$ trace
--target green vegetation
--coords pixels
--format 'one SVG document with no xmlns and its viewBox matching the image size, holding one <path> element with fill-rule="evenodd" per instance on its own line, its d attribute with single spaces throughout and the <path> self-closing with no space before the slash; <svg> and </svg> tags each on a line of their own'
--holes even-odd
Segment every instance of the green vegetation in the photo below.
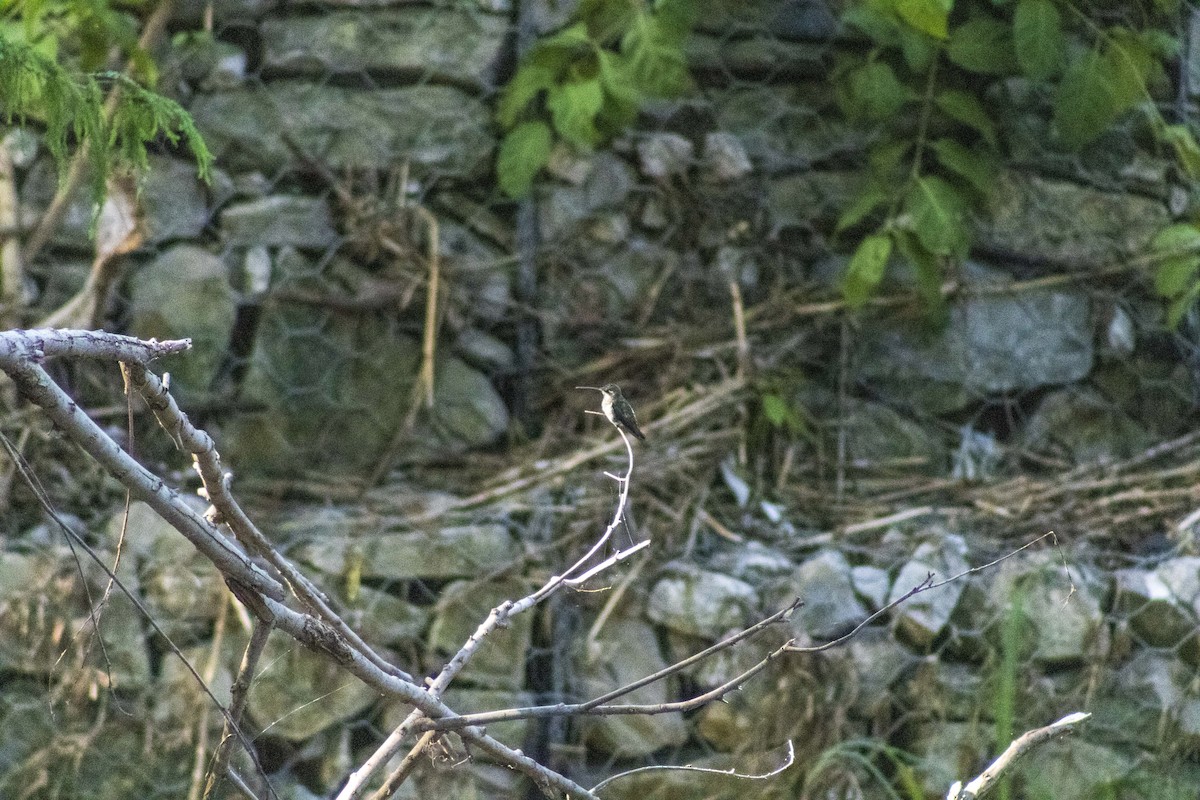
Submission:
<svg viewBox="0 0 1200 800">
<path fill-rule="evenodd" d="M 45 141 L 62 173 L 72 148 L 87 144 L 91 166 L 93 196 L 97 201 L 103 196 L 106 178 L 116 166 L 146 167 L 148 145 L 164 139 L 174 145 L 183 139 L 197 163 L 200 175 L 207 178 L 212 159 L 190 117 L 177 103 L 146 88 L 135 77 L 152 87 L 156 76 L 152 60 L 136 43 L 137 20 L 114 10 L 103 2 L 0 0 L 0 103 L 6 124 L 34 122 L 45 126 Z M 100 70 L 114 53 L 133 64 L 133 75 Z M 117 99 L 110 114 L 104 110 L 105 92 Z"/>
<path fill-rule="evenodd" d="M 655 4 L 638 0 L 583 0 L 568 27 L 539 41 L 524 58 L 500 99 L 496 116 L 504 132 L 495 168 L 500 186 L 512 198 L 527 194 L 535 177 L 547 163 L 556 137 L 577 147 L 591 148 L 609 141 L 633 122 L 645 98 L 675 96 L 690 86 L 683 46 L 697 12 L 693 0 L 658 0 Z"/>
<path fill-rule="evenodd" d="M 1139 111 L 1154 142 L 1172 151 L 1189 178 L 1200 176 L 1200 147 L 1187 127 L 1167 123 L 1153 100 L 1167 88 L 1164 63 L 1178 56 L 1179 43 L 1170 31 L 1180 7 L 1180 0 L 1124 4 L 1099 10 L 1052 0 L 858 0 L 845 11 L 845 21 L 870 41 L 865 53 L 844 56 L 835 71 L 838 104 L 849 119 L 876 129 L 863 189 L 838 222 L 838 232 L 863 232 L 844 276 L 843 293 L 851 307 L 861 307 L 878 286 L 894 253 L 913 269 L 923 298 L 935 308 L 941 301 L 940 287 L 948 264 L 964 259 L 971 245 L 970 215 L 980 207 L 1008 155 L 996 98 L 1017 84 L 1049 118 L 1052 143 L 1067 151 L 1087 147 L 1128 112 Z"/>
</svg>

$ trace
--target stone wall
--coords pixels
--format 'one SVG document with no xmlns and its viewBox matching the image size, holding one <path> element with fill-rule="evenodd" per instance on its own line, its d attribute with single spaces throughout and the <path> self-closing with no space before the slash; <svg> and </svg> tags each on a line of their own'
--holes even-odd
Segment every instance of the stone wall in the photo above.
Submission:
<svg viewBox="0 0 1200 800">
<path fill-rule="evenodd" d="M 983 765 L 997 740 L 1080 709 L 1096 715 L 1079 739 L 1033 755 L 1021 785 L 1027 797 L 1191 797 L 1197 782 L 1200 563 L 1162 533 L 1194 503 L 1195 463 L 1184 461 L 1156 487 L 1131 483 L 1149 447 L 1185 434 L 1195 422 L 1193 362 L 1130 263 L 1171 218 L 1172 173 L 1162 158 L 1140 152 L 1133 167 L 1086 152 L 1074 174 L 1037 149 L 1003 177 L 977 224 L 978 246 L 956 279 L 969 290 L 935 329 L 908 305 L 847 322 L 805 304 L 826 300 L 843 258 L 831 225 L 853 190 L 865 138 L 833 115 L 826 76 L 840 43 L 833 13 L 819 1 L 716 2 L 689 48 L 698 91 L 648 108 L 638 130 L 591 156 L 558 151 L 536 195 L 538 378 L 548 418 L 564 407 L 558 378 L 620 351 L 660 347 L 661 361 L 694 359 L 696 384 L 719 381 L 704 346 L 673 354 L 670 330 L 722 329 L 707 345 L 731 342 L 728 283 L 782 321 L 756 332 L 755 348 L 799 376 L 784 392 L 816 418 L 800 456 L 818 465 L 793 482 L 819 488 L 763 493 L 731 444 L 698 466 L 722 505 L 726 531 L 643 507 L 660 550 L 604 625 L 601 600 L 581 594 L 493 639 L 446 699 L 463 712 L 597 694 L 689 654 L 798 596 L 806 602 L 785 633 L 803 642 L 828 641 L 932 573 L 945 578 L 1004 553 L 1064 518 L 1063 540 L 916 599 L 842 649 L 781 663 L 729 699 L 692 715 L 595 719 L 567 726 L 507 722 L 492 732 L 587 776 L 654 760 L 728 766 L 796 739 L 808 772 L 776 784 L 814 792 L 855 775 L 865 797 L 887 796 L 854 762 L 861 756 L 892 777 L 911 753 L 919 787 L 930 798 Z M 268 0 L 224 0 L 213 5 L 213 38 L 179 35 L 163 58 L 164 85 L 190 108 L 219 162 L 212 185 L 200 185 L 187 162 L 158 155 L 142 189 L 147 247 L 136 254 L 110 322 L 137 335 L 194 338 L 194 355 L 173 369 L 173 389 L 219 432 L 225 462 L 250 484 L 323 486 L 335 500 L 352 497 L 385 457 L 399 470 L 363 502 L 289 506 L 268 517 L 273 534 L 347 606 L 368 638 L 432 670 L 493 604 L 517 594 L 552 561 L 544 549 L 571 526 L 549 510 L 609 492 L 590 472 L 535 487 L 508 506 L 411 527 L 463 498 L 408 481 L 434 463 L 494 456 L 521 436 L 507 400 L 519 368 L 514 333 L 527 311 L 516 298 L 517 209 L 493 187 L 491 102 L 511 66 L 516 10 L 502 2 L 277 4 Z M 401 714 L 282 639 L 249 709 L 266 733 L 281 783 L 324 793 Z M 6 551 L 0 665 L 16 698 L 37 698 L 51 667 L 54 622 L 78 618 L 85 599 L 67 556 L 39 529 L 21 532 L 37 553 Z M 148 604 L 200 661 L 217 651 L 217 682 L 228 680 L 242 632 L 212 638 L 221 586 L 177 538 L 135 508 L 128 574 Z M 195 711 L 181 700 L 189 679 L 113 600 L 105 632 L 113 680 L 158 720 L 179 724 Z M 34 271 L 44 309 L 56 308 L 87 272 L 89 211 L 81 200 Z M 416 206 L 433 213 L 443 278 L 434 409 L 412 415 L 433 230 Z M 430 796 L 518 796 L 513 776 L 478 762 L 423 770 L 418 783 Z M 631 695 L 630 702 L 662 702 L 724 682 L 765 650 L 754 643 Z M 832 453 L 841 447 L 837 489 L 882 498 L 898 473 L 963 493 L 898 495 L 860 526 L 823 506 L 833 496 Z M 22 200 L 33 215 L 47 203 L 57 177 L 45 158 L 24 165 Z M 654 773 L 613 787 L 613 795 L 701 790 Z M 13 737 L 24 700 L 5 713 L 0 753 L 31 751 Z M 534 3 L 527 24 L 549 30 L 570 4 Z M 204 5 L 185 2 L 175 25 L 180 35 L 201 25 Z M 133 753 L 130 737 L 94 744 L 114 764 Z M 703 790 L 744 795 L 759 788 L 716 782 Z M 1054 278 L 1079 269 L 1097 269 L 1095 283 Z M 191 728 L 162 746 L 187 751 Z M 116 521 L 100 542 L 115 550 Z M 665 474 L 670 456 L 646 455 Z M 667 344 L 637 341 L 648 328 Z M 902 275 L 884 293 L 905 292 Z"/>
</svg>

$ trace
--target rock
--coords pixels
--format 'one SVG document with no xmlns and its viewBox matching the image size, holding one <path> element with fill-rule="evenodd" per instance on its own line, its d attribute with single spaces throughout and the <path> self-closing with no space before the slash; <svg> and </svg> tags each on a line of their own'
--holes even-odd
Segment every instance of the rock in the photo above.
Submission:
<svg viewBox="0 0 1200 800">
<path fill-rule="evenodd" d="M 772 228 L 776 231 L 787 228 L 809 229 L 831 227 L 841 213 L 853 199 L 860 176 L 853 172 L 813 171 L 770 180 L 767 185 L 767 206 L 770 211 Z"/>
<path fill-rule="evenodd" d="M 985 763 L 995 739 L 990 726 L 983 726 L 974 722 L 954 722 L 936 720 L 915 725 L 913 752 L 920 758 L 924 768 L 918 771 L 919 788 L 914 792 L 930 797 L 944 797 L 954 781 L 967 781 L 974 778 Z"/>
<path fill-rule="evenodd" d="M 542 234 L 546 241 L 551 242 L 574 235 L 576 231 L 576 225 L 598 211 L 621 209 L 635 185 L 635 178 L 632 170 L 626 163 L 610 152 L 602 151 L 591 157 L 587 176 L 580 186 L 547 186 L 542 189 L 544 195 L 539 204 L 540 225 Z"/>
<path fill-rule="evenodd" d="M 1114 573 L 1114 610 L 1126 618 L 1139 643 L 1153 647 L 1175 648 L 1195 633 L 1197 622 L 1194 613 L 1187 603 L 1180 600 L 1163 581 L 1156 571 L 1137 568 L 1118 569 Z"/>
<path fill-rule="evenodd" d="M 445 587 L 439 597 L 427 644 L 429 650 L 447 660 L 457 653 L 493 609 L 506 600 L 518 600 L 530 592 L 528 582 L 516 580 L 486 581 L 475 580 L 455 581 Z M 525 686 L 525 660 L 531 643 L 532 615 L 525 613 L 510 617 L 509 624 L 492 632 L 475 653 L 461 674 L 459 680 L 478 687 L 514 691 Z M 489 567 L 498 565 L 494 562 Z"/>
<path fill-rule="evenodd" d="M 236 314 L 236 305 L 225 264 L 221 259 L 205 250 L 191 245 L 178 245 L 162 253 L 132 277 L 129 316 L 129 332 L 136 337 L 166 339 L 192 338 L 192 348 L 185 353 L 162 362 L 172 375 L 172 389 L 178 398 L 186 402 L 206 395 L 227 354 Z"/>
<path fill-rule="evenodd" d="M 1187 419 L 1191 406 L 1195 383 L 1189 366 L 1174 359 L 1131 356 L 1125 358 L 1108 360 L 1097 365 L 1089 377 L 1089 383 L 1139 426 L 1152 433 L 1156 441 L 1177 437 L 1189 429 Z"/>
<path fill-rule="evenodd" d="M 401 8 L 339 11 L 317 16 L 292 16 L 266 19 L 261 26 L 264 68 L 280 75 L 324 78 L 331 73 L 401 73 L 423 81 L 455 82 L 478 87 L 494 87 L 498 62 L 509 30 L 508 20 L 459 8 L 409 6 Z"/>
<path fill-rule="evenodd" d="M 809 169 L 814 162 L 825 162 L 833 153 L 861 151 L 869 141 L 869 134 L 845 122 L 817 111 L 829 103 L 828 82 L 795 80 L 785 85 L 734 86 L 729 88 L 710 88 L 705 92 L 711 103 L 712 129 L 736 135 L 755 167 L 769 174 L 786 170 Z M 703 59 L 724 63 L 725 53 L 698 39 L 696 47 L 708 47 L 708 54 L 694 54 Z M 786 186 L 804 175 L 776 179 Z M 846 200 L 850 200 L 854 189 L 853 185 L 841 191 Z M 847 175 L 860 181 L 862 176 L 847 171 Z M 846 205 L 839 205 L 833 215 L 834 219 Z M 746 57 L 755 58 L 752 52 Z"/>
<path fill-rule="evenodd" d="M 139 206 L 144 214 L 143 228 L 146 244 L 154 246 L 174 240 L 200 238 L 211 220 L 205 188 L 198 177 L 195 163 L 161 156 L 151 156 L 148 169 L 140 188 Z"/>
<path fill-rule="evenodd" d="M 195 29 L 201 26 L 211 13 L 213 22 L 222 23 L 256 20 L 275 9 L 281 4 L 281 0 L 181 0 L 173 9 L 173 21 L 188 29 Z"/>
<path fill-rule="evenodd" d="M 865 326 L 857 379 L 889 396 L 934 414 L 957 409 L 974 400 L 1001 393 L 1015 394 L 1043 386 L 1070 383 L 1087 375 L 1093 364 L 1092 327 L 1089 302 L 1085 293 L 1039 290 L 1014 296 L 992 295 L 976 296 L 951 308 L 947 324 L 932 334 L 925 323 L 882 322 Z"/>
<path fill-rule="evenodd" d="M 706 571 L 687 565 L 678 564 L 669 567 L 669 571 L 654 584 L 648 600 L 646 614 L 650 620 L 678 632 L 712 640 L 743 627 L 749 620 L 749 614 L 758 606 L 758 597 L 753 587 L 742 581 L 719 573 Z"/>
<path fill-rule="evenodd" d="M 1002 563 L 987 590 L 997 623 L 988 636 L 999 649 L 1005 616 L 1017 610 L 1021 613 L 1022 651 L 1031 650 L 1029 657 L 1043 666 L 1060 668 L 1106 658 L 1110 644 L 1110 638 L 1100 601 L 1103 587 L 1097 577 L 1086 567 L 1072 565 L 1068 574 L 1052 554 L 1040 554 L 1023 559 L 1011 559 Z"/>
<path fill-rule="evenodd" d="M 435 173 L 441 178 L 475 179 L 489 173 L 494 143 L 490 110 L 480 100 L 452 87 L 428 85 L 370 91 L 287 81 L 198 96 L 190 109 L 210 149 L 227 170 L 276 172 L 296 159 L 278 134 L 286 130 L 301 147 L 335 171 L 348 168 L 386 170 L 394 165 L 397 153 L 405 153 L 415 178 Z"/>
<path fill-rule="evenodd" d="M 1021 770 L 1025 776 L 1028 796 L 1053 798 L 1057 800 L 1090 800 L 1103 796 L 1124 781 L 1134 769 L 1134 761 L 1115 749 L 1080 738 L 1073 737 L 1045 743 L 1031 750 L 1024 760 Z M 1051 715 L 1041 724 L 1049 724 L 1057 718 Z"/>
<path fill-rule="evenodd" d="M 701 163 L 702 176 L 715 182 L 728 182 L 738 180 L 749 174 L 753 169 L 751 161 L 745 147 L 738 136 L 728 132 L 718 131 L 705 134 Z"/>
<path fill-rule="evenodd" d="M 220 225 L 223 236 L 230 244 L 242 246 L 268 245 L 273 246 L 289 245 L 299 248 L 323 250 L 333 245 L 338 237 L 327 202 L 321 198 L 291 195 L 275 195 L 230 205 L 220 214 Z"/>
<path fill-rule="evenodd" d="M 533 693 L 522 691 L 467 688 L 452 685 L 444 695 L 445 703 L 461 715 L 537 705 Z M 488 734 L 511 747 L 520 749 L 524 747 L 534 720 L 525 719 L 490 723 L 486 727 Z M 397 704 L 389 707 L 389 712 L 385 717 L 387 730 L 394 730 L 411 710 L 411 706 Z M 474 753 L 475 758 L 489 759 L 488 753 Z M 512 796 L 504 794 L 491 796 Z M 459 795 L 441 795 L 446 797 Z"/>
<path fill-rule="evenodd" d="M 510 346 L 498 338 L 477 328 L 466 328 L 459 332 L 455 345 L 456 352 L 472 365 L 490 372 L 503 374 L 512 371 L 515 363 L 515 354 Z"/>
<path fill-rule="evenodd" d="M 142 548 L 138 558 L 137 583 L 144 604 L 169 637 L 179 640 L 204 634 L 210 630 L 222 603 L 227 601 L 228 590 L 217 568 L 178 532 L 171 536 L 159 536 L 147 547 Z"/>
<path fill-rule="evenodd" d="M 889 591 L 891 587 L 891 580 L 886 570 L 869 565 L 860 565 L 852 568 L 851 573 L 851 581 L 855 591 L 860 598 L 866 600 L 868 607 L 871 611 L 877 610 L 886 604 Z"/>
<path fill-rule="evenodd" d="M 744 581 L 752 585 L 759 585 L 773 581 L 792 572 L 796 565 L 788 556 L 781 551 L 757 541 L 750 540 L 716 554 L 710 561 L 710 569 Z"/>
<path fill-rule="evenodd" d="M 225 425 L 223 443 L 228 460 L 246 469 L 285 475 L 301 469 L 331 468 L 372 471 L 406 421 L 419 362 L 420 344 L 395 330 L 395 321 L 385 314 L 332 314 L 317 305 L 274 302 L 264 308 L 241 396 L 249 405 L 259 405 L 265 410 L 242 413 Z M 420 414 L 397 454 L 407 461 L 491 444 L 508 428 L 508 410 L 487 378 L 455 357 L 441 356 L 435 361 L 434 407 Z M 314 292 L 331 291 L 325 281 L 309 276 L 292 284 L 299 286 L 320 285 Z"/>
<path fill-rule="evenodd" d="M 732 31 L 743 32 L 747 30 L 766 31 L 781 39 L 815 40 L 825 42 L 838 31 L 838 15 L 830 3 L 820 0 L 716 0 L 707 5 L 704 13 L 696 22 L 700 30 L 726 37 Z"/>
<path fill-rule="evenodd" d="M 249 699 L 247 708 L 259 728 L 270 726 L 270 734 L 296 742 L 310 738 L 334 724 L 351 719 L 367 709 L 378 696 L 376 691 L 340 668 L 327 654 L 314 653 L 281 632 L 272 632 L 264 650 Z"/>
<path fill-rule="evenodd" d="M 760 33 L 738 38 L 713 36 L 697 33 L 685 39 L 686 57 L 691 70 L 698 74 L 722 73 L 744 79 L 746 83 L 778 81 L 772 88 L 783 89 L 782 79 L 798 81 L 823 77 L 828 74 L 828 43 L 795 42 L 783 40 L 770 33 Z M 763 120 L 769 124 L 774 120 Z M 810 108 L 809 115 L 814 113 Z"/>
<path fill-rule="evenodd" d="M 1071 183 L 1009 171 L 1002 175 L 989 195 L 987 212 L 979 216 L 976 246 L 1006 252 L 1020 253 L 1026 259 L 1062 262 L 1084 268 L 1105 265 L 1148 250 L 1153 237 L 1170 222 L 1168 211 L 1161 202 L 1132 194 L 1109 193 Z"/>
<path fill-rule="evenodd" d="M 964 588 L 962 580 L 920 593 L 908 599 L 897 608 L 894 624 L 897 637 L 919 651 L 927 651 L 948 623 Z M 935 583 L 965 571 L 970 567 L 965 558 L 967 547 L 962 537 L 955 534 L 944 534 L 938 543 L 926 542 L 919 545 L 908 562 L 902 567 L 893 584 L 888 602 L 894 602 L 925 580 L 932 573 Z"/>
<path fill-rule="evenodd" d="M 848 461 L 856 468 L 875 469 L 898 463 L 938 474 L 944 474 L 948 455 L 938 432 L 929 430 L 885 405 L 851 399 L 846 402 L 840 432 L 845 438 L 845 450 Z M 830 431 L 830 439 L 836 451 L 836 441 L 839 431 Z"/>
<path fill-rule="evenodd" d="M 53 643 L 55 626 L 69 626 L 74 614 L 66 595 L 76 589 L 77 575 L 67 572 L 70 551 L 64 546 L 44 547 L 35 553 L 25 554 L 0 549 L 0 607 L 6 610 L 0 616 L 0 668 L 7 672 L 36 674 L 49 671 L 57 656 Z"/>
<path fill-rule="evenodd" d="M 836 638 L 846 633 L 866 617 L 867 612 L 857 597 L 852 584 L 850 564 L 840 552 L 833 550 L 824 550 L 804 561 L 795 571 L 792 583 L 792 593 L 805 603 L 792 617 L 791 624 L 794 630 L 805 638 L 821 642 Z"/>
<path fill-rule="evenodd" d="M 141 178 L 138 204 L 145 245 L 156 246 L 173 240 L 197 238 L 203 233 L 210 219 L 207 197 L 194 163 L 152 154 L 148 160 L 149 167 Z M 91 233 L 93 218 L 92 198 L 87 188 L 90 178 L 86 170 L 82 183 L 85 189 L 76 193 L 67 206 L 62 221 L 51 236 L 51 244 L 77 252 L 94 253 Z M 22 213 L 35 220 L 50 202 L 58 188 L 58 173 L 51 161 L 44 158 L 33 166 L 22 185 L 21 198 Z"/>
<path fill-rule="evenodd" d="M 677 134 L 666 132 L 651 133 L 636 144 L 641 174 L 648 178 L 659 180 L 686 175 L 694 160 L 694 146 L 691 141 Z"/>
<path fill-rule="evenodd" d="M 374 645 L 390 646 L 400 643 L 411 643 L 421 638 L 429 624 L 430 613 L 427 609 L 380 590 L 358 585 L 351 600 L 348 596 L 344 585 L 338 593 L 340 601 L 338 608 L 348 624 L 368 642 Z"/>
<path fill-rule="evenodd" d="M 1105 743 L 1161 752 L 1163 748 L 1179 743 L 1179 737 L 1189 735 L 1183 730 L 1184 714 L 1198 703 L 1187 689 L 1194 668 L 1164 654 L 1140 650 L 1118 669 L 1105 672 L 1096 688 L 1093 706 L 1105 719 Z"/>
<path fill-rule="evenodd" d="M 596 697 L 666 667 L 654 630 L 644 622 L 620 617 L 607 620 L 594 641 L 594 648 L 590 653 L 577 655 L 576 673 L 579 681 L 578 693 L 585 698 Z M 687 725 L 680 712 L 647 716 L 625 715 L 581 718 L 582 736 L 589 747 L 618 757 L 636 758 L 645 756 L 667 747 L 677 747 L 688 739 Z M 658 704 L 675 700 L 671 679 L 666 679 L 640 688 L 622 698 L 621 703 Z"/>
<path fill-rule="evenodd" d="M 1020 439 L 1023 447 L 1034 452 L 1049 453 L 1068 458 L 1076 464 L 1111 463 L 1139 454 L 1157 440 L 1126 415 L 1107 398 L 1087 387 L 1072 387 L 1054 392 L 1046 396 L 1022 429 Z"/>
<path fill-rule="evenodd" d="M 990 720 L 994 717 L 994 687 L 985 681 L 985 674 L 975 665 L 962 664 L 941 660 L 940 655 L 921 658 L 892 692 L 899 706 L 913 718 L 925 720 L 970 721 L 981 719 Z"/>
<path fill-rule="evenodd" d="M 309 564 L 329 575 L 344 575 L 348 564 L 359 565 L 363 578 L 380 578 L 392 580 L 417 579 L 442 579 L 477 575 L 482 567 L 494 567 L 515 561 L 520 555 L 520 549 L 504 527 L 499 525 L 481 525 L 441 528 L 436 533 L 410 532 L 355 536 L 336 535 L 336 527 L 325 535 L 313 537 L 293 553 L 296 560 Z"/>
<path fill-rule="evenodd" d="M 849 659 L 849 670 L 853 673 L 856 689 L 849 711 L 855 718 L 872 720 L 890 714 L 895 697 L 903 679 L 920 660 L 908 650 L 897 642 L 890 632 L 880 628 L 867 627 L 844 646 Z"/>
</svg>

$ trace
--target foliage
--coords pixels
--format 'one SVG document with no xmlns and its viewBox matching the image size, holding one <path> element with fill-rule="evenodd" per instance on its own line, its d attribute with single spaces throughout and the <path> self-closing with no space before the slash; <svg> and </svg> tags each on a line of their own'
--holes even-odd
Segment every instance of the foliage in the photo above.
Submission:
<svg viewBox="0 0 1200 800">
<path fill-rule="evenodd" d="M 1160 296 L 1170 301 L 1168 309 L 1168 323 L 1171 328 L 1177 326 L 1187 311 L 1200 296 L 1200 228 L 1191 223 L 1181 223 L 1169 226 L 1159 233 L 1152 242 L 1153 254 L 1158 265 L 1155 277 L 1155 289 Z"/>
<path fill-rule="evenodd" d="M 111 10 L 106 3 L 77 0 L 64 2 L 0 0 L 0 100 L 5 122 L 24 124 L 32 120 L 45 125 L 45 143 L 63 175 L 72 146 L 87 143 L 91 166 L 93 198 L 98 201 L 103 197 L 106 177 L 116 165 L 147 166 L 147 145 L 162 138 L 175 145 L 183 138 L 197 163 L 200 176 L 207 180 L 212 158 L 187 112 L 175 102 L 143 87 L 129 76 L 112 72 L 88 72 L 104 64 L 112 48 L 133 61 L 135 72 L 152 83 L 154 72 L 152 61 L 136 44 L 136 24 L 126 15 Z M 110 114 L 104 111 L 104 87 L 118 98 Z"/>
<path fill-rule="evenodd" d="M 527 194 L 535 177 L 547 163 L 556 138 L 581 148 L 590 148 L 612 139 L 634 120 L 645 98 L 675 96 L 691 84 L 682 47 L 695 17 L 695 0 L 583 0 L 567 27 L 539 41 L 526 55 L 500 98 L 496 117 L 504 133 L 497 159 L 497 175 L 501 188 L 511 197 Z"/>
<path fill-rule="evenodd" d="M 1167 124 L 1152 99 L 1166 83 L 1163 63 L 1178 56 L 1179 44 L 1168 28 L 1179 10 L 1179 0 L 1159 0 L 1089 9 L 1064 0 L 853 0 L 843 15 L 846 23 L 870 42 L 867 52 L 843 57 L 835 68 L 836 99 L 847 118 L 875 131 L 865 186 L 840 217 L 836 232 L 862 231 L 843 280 L 843 294 L 850 307 L 861 307 L 877 289 L 891 260 L 897 255 L 914 270 L 919 290 L 930 309 L 941 308 L 941 285 L 948 265 L 965 259 L 971 245 L 970 215 L 984 203 L 1006 156 L 1002 119 L 993 98 L 1016 80 L 1045 106 L 1054 145 L 1072 151 L 1087 146 L 1130 111 L 1141 111 L 1159 144 L 1172 151 L 1189 177 L 1200 177 L 1200 147 L 1186 126 Z"/>
</svg>

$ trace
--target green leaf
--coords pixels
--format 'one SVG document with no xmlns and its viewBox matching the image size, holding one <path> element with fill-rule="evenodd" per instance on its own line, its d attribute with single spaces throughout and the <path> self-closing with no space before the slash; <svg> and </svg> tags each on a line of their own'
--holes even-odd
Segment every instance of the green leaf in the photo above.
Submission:
<svg viewBox="0 0 1200 800">
<path fill-rule="evenodd" d="M 991 154 L 966 147 L 954 140 L 943 138 L 933 141 L 930 146 L 943 166 L 965 179 L 982 198 L 986 198 L 990 192 L 998 171 L 998 164 Z"/>
<path fill-rule="evenodd" d="M 838 220 L 835 229 L 835 234 L 839 234 L 856 225 L 889 199 L 889 194 L 872 180 L 857 197 L 851 205 L 843 211 Z"/>
<path fill-rule="evenodd" d="M 1044 80 L 1056 74 L 1061 70 L 1065 57 L 1065 40 L 1061 28 L 1061 16 L 1051 0 L 1019 0 L 1013 17 L 1013 38 L 1016 57 L 1024 74 L 1033 80 Z"/>
<path fill-rule="evenodd" d="M 1200 294 L 1200 282 L 1196 282 L 1192 286 L 1189 291 L 1181 295 L 1172 302 L 1168 310 L 1167 321 L 1168 327 L 1173 328 L 1177 327 L 1184 316 L 1193 306 Z"/>
<path fill-rule="evenodd" d="M 551 113 L 555 129 L 566 141 L 585 146 L 591 146 L 599 142 L 600 135 L 595 125 L 595 119 L 605 101 L 600 79 L 596 78 L 572 81 L 551 89 L 548 94 L 546 104 Z"/>
<path fill-rule="evenodd" d="M 1197 271 L 1200 266 L 1200 256 L 1183 256 L 1164 259 L 1158 266 L 1155 275 L 1155 290 L 1161 297 L 1175 297 L 1185 292 L 1195 279 Z"/>
<path fill-rule="evenodd" d="M 554 64 L 550 59 L 544 58 L 539 61 L 531 60 L 520 67 L 505 88 L 497 105 L 497 120 L 504 127 L 511 127 L 524 109 L 543 91 L 555 85 L 558 81 L 560 73 L 565 64 L 565 60 L 559 50 L 561 64 Z"/>
<path fill-rule="evenodd" d="M 761 396 L 761 403 L 764 416 L 771 425 L 775 427 L 782 427 L 788 418 L 788 407 L 786 402 L 780 395 L 773 394 L 765 394 Z"/>
<path fill-rule="evenodd" d="M 898 30 L 899 45 L 905 61 L 910 70 L 916 73 L 923 73 L 928 70 L 939 53 L 939 48 L 936 40 L 923 33 L 906 26 L 900 26 Z"/>
<path fill-rule="evenodd" d="M 1172 147 L 1180 164 L 1187 176 L 1193 179 L 1200 179 L 1200 146 L 1189 128 L 1184 125 L 1165 125 L 1159 131 L 1159 136 Z"/>
<path fill-rule="evenodd" d="M 586 23 L 582 22 L 577 22 L 541 40 L 538 44 L 539 48 L 553 49 L 557 48 L 572 51 L 577 51 L 584 48 L 591 48 L 596 45 L 589 35 Z"/>
<path fill-rule="evenodd" d="M 1103 53 L 1092 50 L 1068 66 L 1060 83 L 1055 103 L 1053 120 L 1057 133 L 1068 147 L 1079 148 L 1087 144 L 1103 133 L 1119 116 L 1146 97 L 1143 70 L 1149 69 L 1147 52 L 1131 45 L 1111 47 Z"/>
<path fill-rule="evenodd" d="M 946 304 L 941 289 L 944 276 L 942 265 L 938 258 L 923 247 L 915 235 L 908 231 L 897 230 L 893 233 L 896 246 L 905 260 L 913 269 L 919 294 L 932 316 L 939 317 L 944 315 Z"/>
<path fill-rule="evenodd" d="M 947 24 L 949 14 L 953 7 L 953 0 L 896 0 L 895 8 L 898 14 L 910 27 L 937 39 L 946 39 L 948 35 Z"/>
<path fill-rule="evenodd" d="M 549 126 L 544 121 L 529 121 L 517 125 L 504 137 L 498 152 L 496 168 L 498 181 L 503 191 L 511 197 L 522 197 L 529 192 L 533 179 L 549 160 L 553 139 Z"/>
<path fill-rule="evenodd" d="M 882 46 L 891 46 L 898 43 L 898 31 L 901 27 L 896 18 L 873 3 L 865 2 L 850 4 L 843 13 L 842 18 L 843 22 L 860 30 L 875 43 Z"/>
<path fill-rule="evenodd" d="M 862 307 L 882 279 L 892 250 L 892 239 L 886 235 L 876 234 L 867 237 L 859 244 L 848 265 L 842 288 L 844 297 L 848 306 L 855 309 Z"/>
<path fill-rule="evenodd" d="M 967 204 L 961 195 L 946 181 L 934 176 L 924 176 L 916 180 L 905 199 L 905 209 L 911 217 L 911 229 L 923 247 L 935 255 L 965 257 L 970 243 L 969 233 L 966 221 Z"/>
<path fill-rule="evenodd" d="M 898 177 L 898 172 L 907 171 L 904 159 L 913 147 L 913 141 L 909 139 L 900 139 L 896 141 L 887 142 L 872 147 L 868 154 L 868 164 L 873 175 L 879 179 L 886 180 Z"/>
<path fill-rule="evenodd" d="M 995 124 L 975 95 L 965 91 L 955 90 L 948 90 L 938 94 L 935 98 L 935 104 L 946 115 L 978 132 L 992 148 L 998 148 L 998 137 Z"/>
<path fill-rule="evenodd" d="M 1200 229 L 1196 225 L 1185 223 L 1177 223 L 1169 226 L 1158 232 L 1151 241 L 1151 247 L 1154 252 L 1165 255 L 1179 255 L 1191 253 L 1200 253 Z"/>
<path fill-rule="evenodd" d="M 954 63 L 970 71 L 983 74 L 1004 75 L 1016 73 L 1017 63 L 1010 26 L 998 20 L 983 15 L 967 21 L 953 31 L 946 49 L 947 57 Z"/>
<path fill-rule="evenodd" d="M 1159 295 L 1165 297 L 1175 297 L 1187 291 L 1193 281 L 1200 266 L 1200 230 L 1195 225 L 1181 223 L 1168 226 L 1158 233 L 1151 241 L 1151 248 L 1154 254 L 1159 260 L 1155 274 L 1155 288 Z"/>
<path fill-rule="evenodd" d="M 899 81 L 890 65 L 877 61 L 871 61 L 854 70 L 847 76 L 846 111 L 850 117 L 868 121 L 884 121 L 893 118 L 904 104 L 916 99 L 917 95 L 912 89 Z"/>
</svg>

